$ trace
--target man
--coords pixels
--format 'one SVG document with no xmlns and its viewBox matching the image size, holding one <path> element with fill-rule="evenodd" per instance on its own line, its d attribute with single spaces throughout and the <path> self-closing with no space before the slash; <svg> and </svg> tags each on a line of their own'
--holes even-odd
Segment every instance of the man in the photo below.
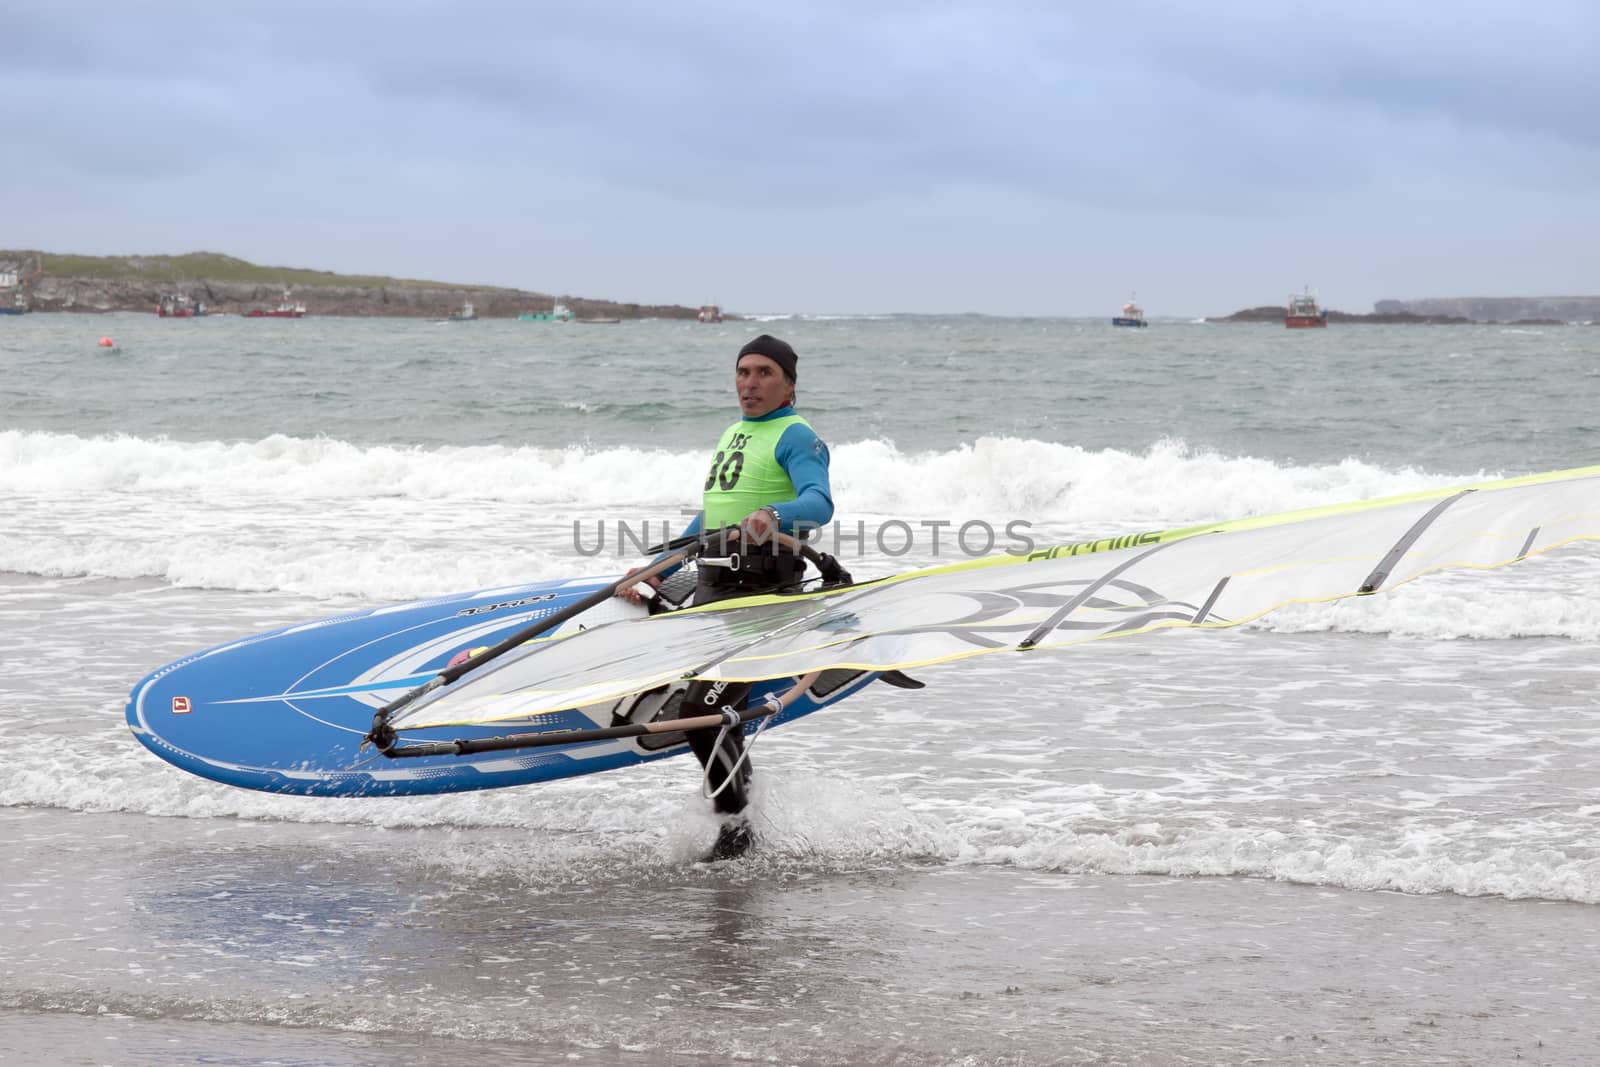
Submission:
<svg viewBox="0 0 1600 1067">
<path fill-rule="evenodd" d="M 799 591 L 805 561 L 773 539 L 775 531 L 801 538 L 806 530 L 824 526 L 833 516 L 828 450 L 807 422 L 794 412 L 797 355 L 788 343 L 764 333 L 747 343 L 736 357 L 735 386 L 742 417 L 725 431 L 717 445 L 703 487 L 703 508 L 684 533 L 738 526 L 742 535 L 715 550 L 721 556 L 738 556 L 738 568 L 700 563 L 694 603 L 701 604 L 742 596 Z M 725 819 L 707 860 L 731 859 L 745 852 L 754 841 L 745 816 L 751 770 L 740 730 L 734 729 L 717 745 L 718 731 L 692 731 L 688 742 L 705 769 L 715 808 Z M 677 717 L 704 715 L 726 707 L 742 709 L 751 687 L 747 683 L 695 682 L 686 688 Z M 619 595 L 638 603 L 640 593 L 631 587 Z"/>
</svg>

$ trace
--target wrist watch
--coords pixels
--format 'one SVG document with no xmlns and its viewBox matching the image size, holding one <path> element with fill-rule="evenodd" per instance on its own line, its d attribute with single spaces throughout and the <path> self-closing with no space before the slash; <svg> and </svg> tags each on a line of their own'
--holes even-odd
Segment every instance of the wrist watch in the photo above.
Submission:
<svg viewBox="0 0 1600 1067">
<path fill-rule="evenodd" d="M 761 510 L 768 512 L 772 516 L 772 521 L 775 527 L 781 527 L 781 516 L 777 508 L 772 505 L 765 505 Z"/>
</svg>

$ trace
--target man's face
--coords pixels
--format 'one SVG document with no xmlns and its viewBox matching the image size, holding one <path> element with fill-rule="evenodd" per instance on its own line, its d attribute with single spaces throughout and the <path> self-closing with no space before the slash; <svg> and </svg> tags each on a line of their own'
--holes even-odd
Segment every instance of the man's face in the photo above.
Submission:
<svg viewBox="0 0 1600 1067">
<path fill-rule="evenodd" d="M 739 359 L 736 366 L 736 389 L 742 413 L 746 418 L 759 418 L 785 405 L 789 397 L 790 387 L 781 367 L 775 361 L 756 353 L 750 353 Z"/>
</svg>

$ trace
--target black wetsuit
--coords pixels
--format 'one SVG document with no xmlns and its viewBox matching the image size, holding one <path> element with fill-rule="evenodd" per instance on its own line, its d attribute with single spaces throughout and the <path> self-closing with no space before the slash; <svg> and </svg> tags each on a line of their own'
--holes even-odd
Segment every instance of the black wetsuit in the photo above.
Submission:
<svg viewBox="0 0 1600 1067">
<path fill-rule="evenodd" d="M 804 561 L 790 552 L 757 547 L 741 557 L 740 570 L 701 565 L 693 603 L 699 605 L 744 596 L 799 591 Z M 690 746 L 706 771 L 709 789 L 716 793 L 713 801 L 716 812 L 735 816 L 746 808 L 752 768 L 748 756 L 739 764 L 744 748 L 743 729 L 729 729 L 720 748 L 716 745 L 718 730 L 697 730 L 687 733 Z M 677 718 L 716 714 L 724 707 L 743 710 L 752 687 L 750 683 L 711 681 L 694 681 L 686 688 Z M 730 769 L 737 765 L 739 769 L 733 781 L 728 783 Z"/>
<path fill-rule="evenodd" d="M 703 510 L 684 532 L 723 529 L 740 523 L 758 508 L 770 508 L 775 527 L 792 537 L 825 524 L 833 515 L 827 448 L 804 420 L 786 405 L 758 417 L 746 417 L 728 427 L 720 437 L 704 486 Z M 740 596 L 799 591 L 804 562 L 797 555 L 771 544 L 747 546 L 738 568 L 711 565 L 702 556 L 695 597 L 697 606 Z M 748 805 L 749 759 L 732 772 L 744 749 L 742 730 L 730 730 L 719 747 L 717 730 L 690 732 L 690 744 L 705 769 L 717 812 L 736 817 Z M 712 714 L 725 707 L 742 710 L 751 687 L 744 683 L 694 682 L 684 693 L 678 716 Z M 731 858 L 750 846 L 749 828 L 742 820 L 729 819 L 710 858 Z M 716 547 L 723 558 L 741 544 L 734 538 L 729 545 Z"/>
</svg>

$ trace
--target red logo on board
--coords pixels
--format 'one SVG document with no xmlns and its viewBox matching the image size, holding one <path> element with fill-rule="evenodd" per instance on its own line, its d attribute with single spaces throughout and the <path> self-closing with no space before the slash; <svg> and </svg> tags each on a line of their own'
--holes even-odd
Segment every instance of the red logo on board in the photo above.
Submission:
<svg viewBox="0 0 1600 1067">
<path fill-rule="evenodd" d="M 191 700 L 186 696 L 176 696 L 172 698 L 172 712 L 175 714 L 186 714 L 192 711 Z"/>
</svg>

